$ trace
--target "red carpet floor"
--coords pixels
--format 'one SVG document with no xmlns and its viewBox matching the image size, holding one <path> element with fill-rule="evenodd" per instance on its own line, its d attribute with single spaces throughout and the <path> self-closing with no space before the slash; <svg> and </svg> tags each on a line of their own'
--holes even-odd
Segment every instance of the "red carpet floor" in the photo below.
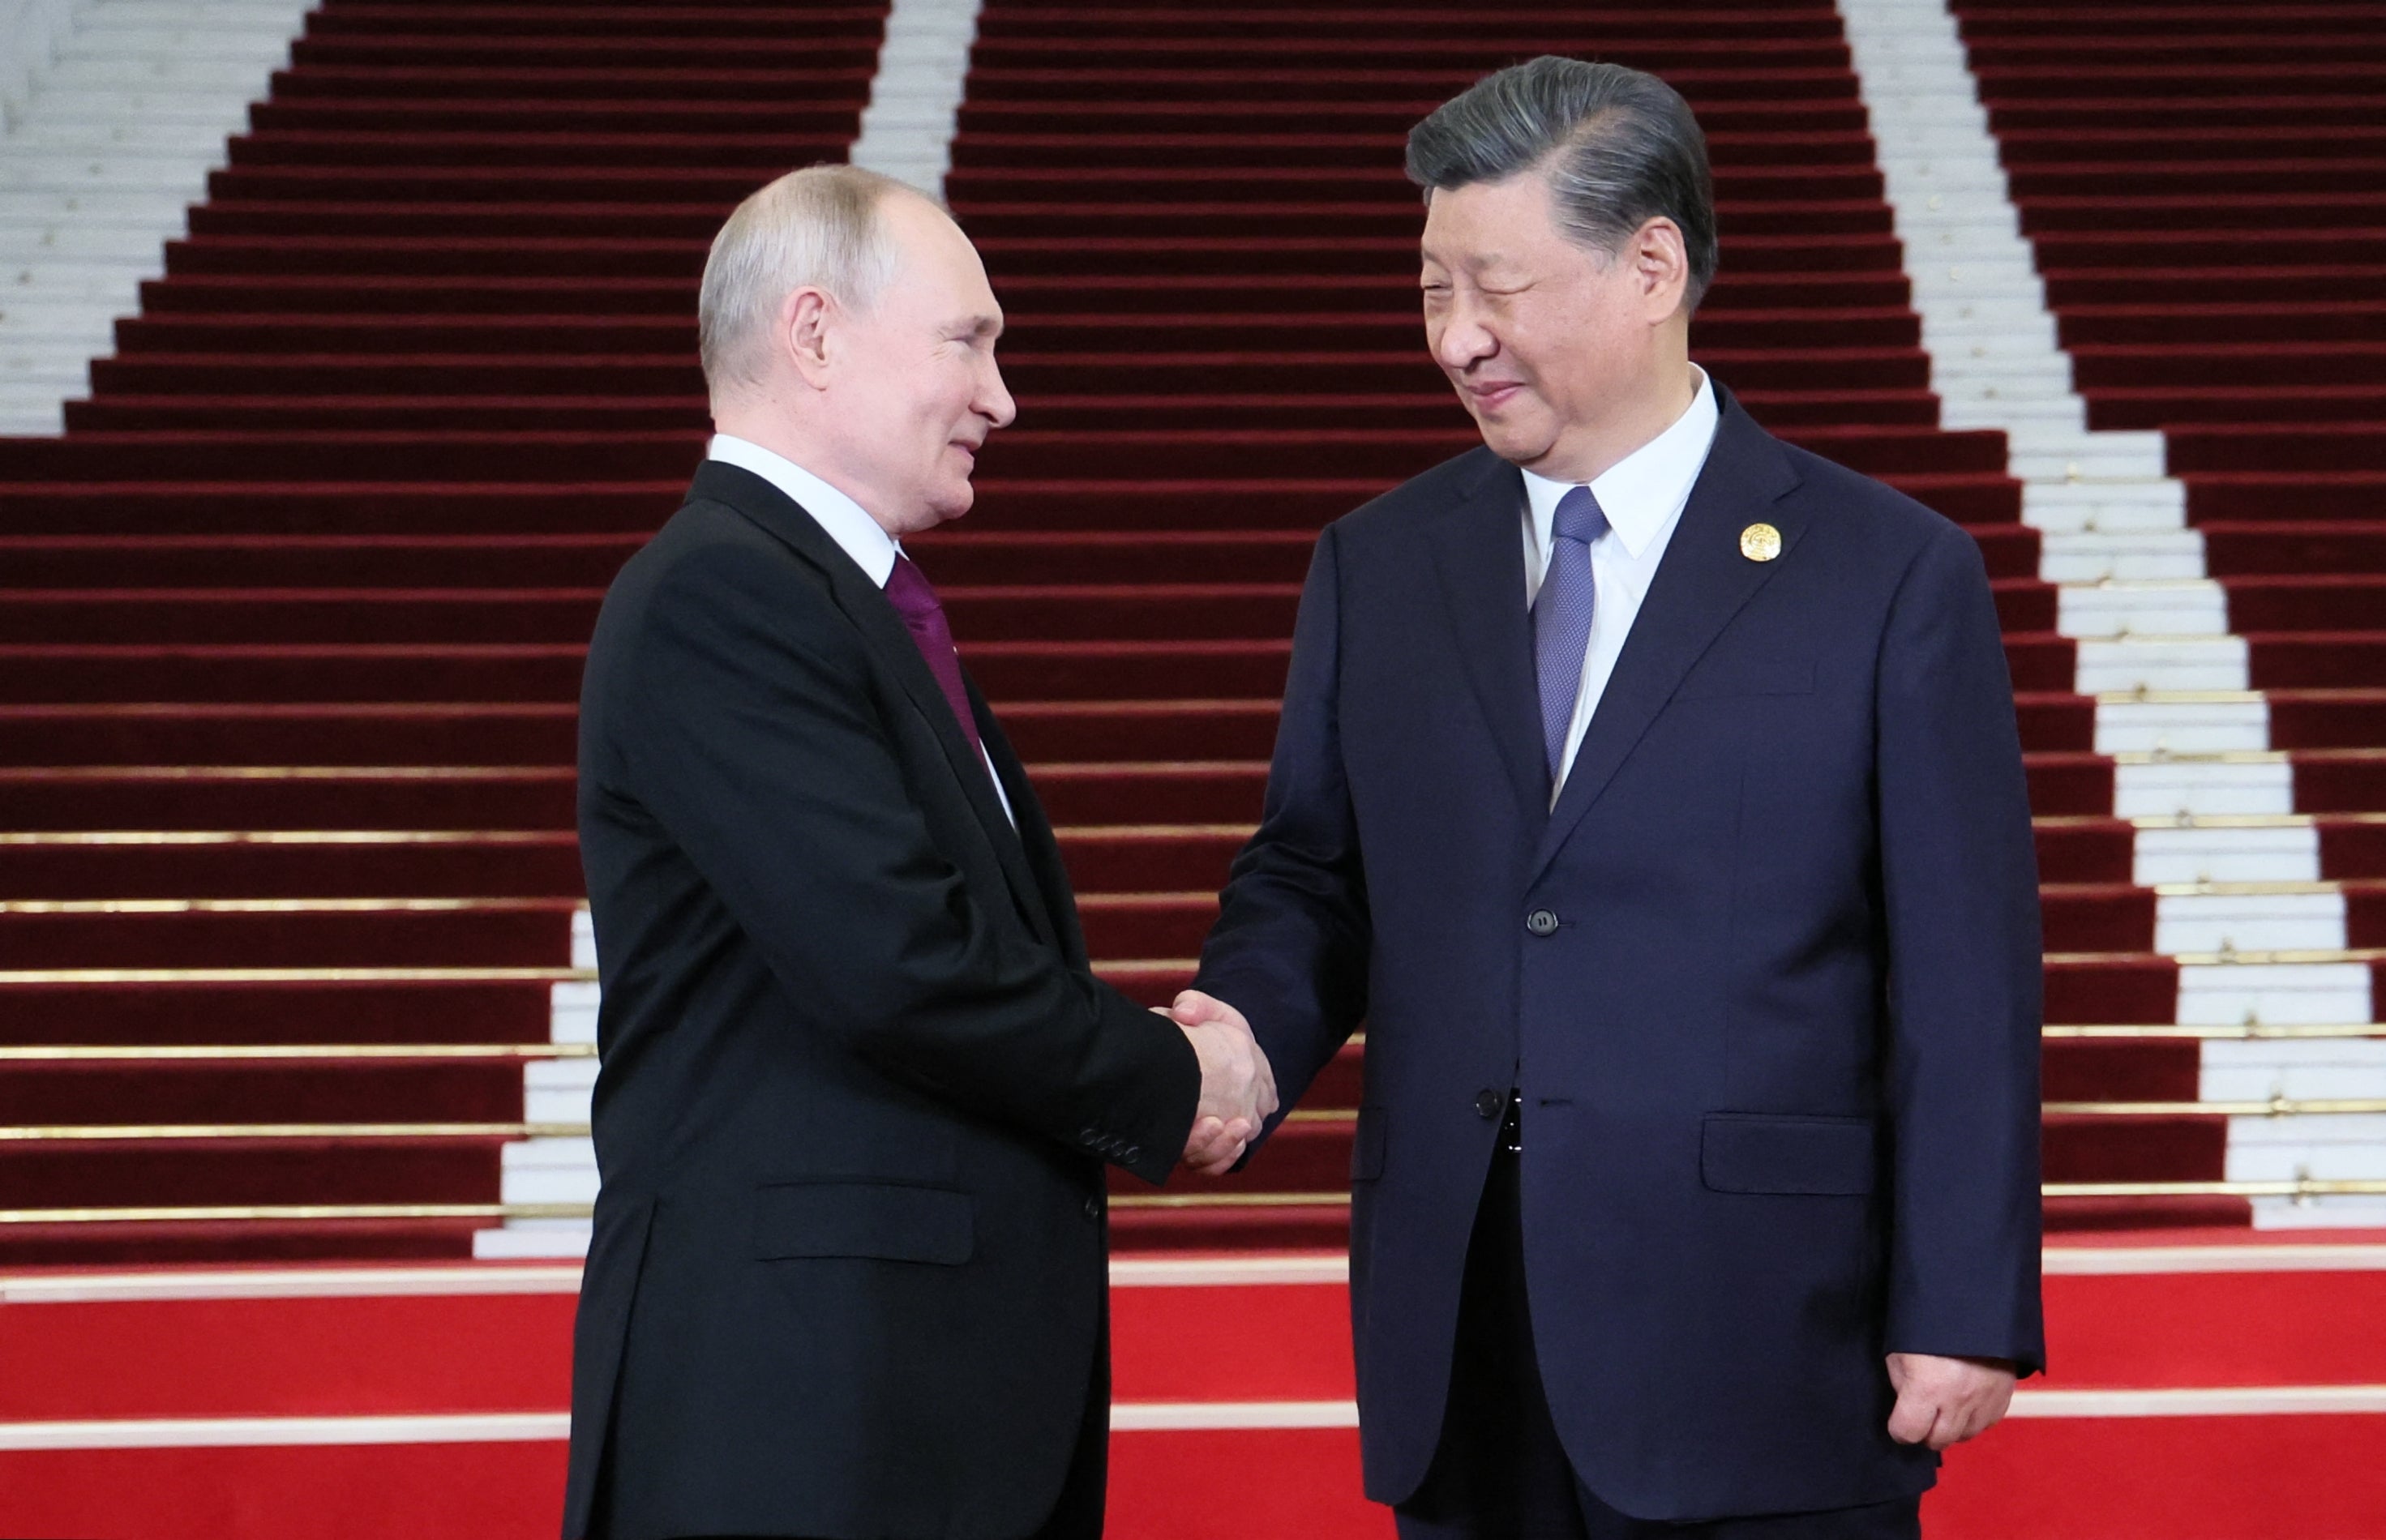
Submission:
<svg viewBox="0 0 2386 1540">
<path fill-rule="evenodd" d="M 21 1276 L 2 1280 L 0 1424 L 0 1533 L 105 1540 L 396 1539 L 434 1534 L 507 1540 L 553 1534 L 559 1505 L 573 1268 L 469 1269 Z M 2242 1540 L 2252 1535 L 2371 1540 L 2386 1493 L 2376 1412 L 2237 1409 L 2375 1404 L 2386 1387 L 2386 1262 L 2374 1245 L 2171 1246 L 2052 1252 L 2047 1302 L 2055 1378 L 2032 1383 L 2015 1420 L 1953 1456 L 1925 1514 L 1933 1540 Z M 1217 1493 L 1232 1492 L 1244 1533 L 1341 1540 L 1388 1535 L 1385 1513 L 1360 1498 L 1350 1398 L 1346 1295 L 1331 1253 L 1273 1258 L 1275 1282 L 1218 1272 L 1219 1258 L 1169 1269 L 1130 1263 L 1112 1292 L 1120 1429 L 1113 1435 L 1111 1532 L 1124 1540 L 1214 1540 Z"/>
<path fill-rule="evenodd" d="M 295 53 L 58 440 L 0 443 L 0 1099 L 19 1109 L 0 1145 L 0 1259 L 460 1255 L 497 1198 L 498 1148 L 523 1129 L 516 1049 L 547 1038 L 546 988 L 569 973 L 571 714 L 586 630 L 609 573 L 672 507 L 702 444 L 692 290 L 707 237 L 734 200 L 780 169 L 845 153 L 868 86 L 882 6 L 408 6 L 328 0 Z M 2177 994 L 2092 737 L 1999 434 L 1942 432 L 1839 21 L 1827 4 L 1402 13 L 1312 6 L 1229 11 L 995 2 L 986 8 L 948 188 L 1012 318 L 1001 354 L 1022 416 L 986 453 L 977 511 L 920 546 L 973 667 L 1021 743 L 1059 825 L 1104 972 L 1154 1000 L 1185 981 L 1227 859 L 1256 811 L 1306 545 L 1321 522 L 1475 439 L 1422 352 L 1413 286 L 1418 200 L 1397 169 L 1406 126 L 1487 68 L 1549 48 L 1663 69 L 1709 126 L 1724 224 L 1723 274 L 1696 327 L 1696 356 L 1777 432 L 1914 492 L 1976 532 L 1997 579 L 2040 814 L 2053 1020 L 2165 1023 Z M 2380 656 L 2366 581 L 2311 582 L 2344 555 L 2386 579 L 2374 507 L 2278 482 L 2262 520 L 2210 521 L 2204 470 L 2189 468 L 2240 606 L 2270 606 L 2260 666 L 2334 682 L 2281 695 L 2274 717 L 2326 825 L 2330 876 L 2386 881 L 2386 839 L 2354 815 L 2386 807 L 2386 692 L 2354 687 Z M 1338 1245 L 1357 1048 L 1248 1175 L 1123 1196 L 1118 1238 L 1127 1247 Z M 2054 1181 L 2216 1178 L 2225 1133 L 2217 1117 L 2057 1110 L 2046 1136 Z M 2051 1043 L 2050 1096 L 2102 1103 L 2191 1097 L 2191 1044 Z M 2057 1223 L 2242 1221 L 2242 1203 L 2058 1204 Z M 295 1058 L 141 1055 L 165 1046 L 318 1050 Z M 2386 933 L 2386 902 L 2356 890 L 2355 930 Z M 2327 475 L 2367 476 L 2354 433 Z M 117 1058 L 31 1057 L 73 1045 L 125 1049 Z M 2235 319 L 2250 347 L 2296 337 Z M 2262 455 L 2309 458 L 2265 428 Z"/>
</svg>

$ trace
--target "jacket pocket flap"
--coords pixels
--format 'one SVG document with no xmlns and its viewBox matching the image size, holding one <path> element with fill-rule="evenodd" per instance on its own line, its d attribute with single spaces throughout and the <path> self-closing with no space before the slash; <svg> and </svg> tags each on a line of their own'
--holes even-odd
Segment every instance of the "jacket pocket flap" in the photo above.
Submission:
<svg viewBox="0 0 2386 1540">
<path fill-rule="evenodd" d="M 1385 1159 L 1385 1108 L 1379 1106 L 1363 1106 L 1359 1109 L 1354 1133 L 1350 1176 L 1354 1183 L 1380 1178 Z"/>
<path fill-rule="evenodd" d="M 1712 1113 L 1702 1122 L 1702 1178 L 1708 1189 L 1726 1193 L 1854 1196 L 1873 1192 L 1877 1178 L 1877 1138 L 1874 1121 L 1861 1118 Z"/>
<path fill-rule="evenodd" d="M 967 1262 L 973 1253 L 973 1201 L 969 1194 L 947 1188 L 854 1182 L 823 1182 L 766 1186 L 757 1190 L 753 1241 L 756 1258 L 860 1258 L 950 1265 Z"/>
</svg>

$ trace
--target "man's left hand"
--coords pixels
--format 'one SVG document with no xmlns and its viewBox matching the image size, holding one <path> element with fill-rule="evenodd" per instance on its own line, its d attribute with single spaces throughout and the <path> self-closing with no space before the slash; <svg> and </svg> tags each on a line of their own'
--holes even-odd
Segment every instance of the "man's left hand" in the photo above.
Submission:
<svg viewBox="0 0 2386 1540">
<path fill-rule="evenodd" d="M 1886 1366 L 1898 1399 L 1887 1424 L 1890 1434 L 1901 1444 L 1927 1444 L 1934 1450 L 1941 1450 L 1978 1435 L 2002 1420 L 2009 1408 L 2016 1383 L 2015 1364 L 2003 1359 L 1940 1357 L 1923 1354 L 1890 1353 Z"/>
</svg>

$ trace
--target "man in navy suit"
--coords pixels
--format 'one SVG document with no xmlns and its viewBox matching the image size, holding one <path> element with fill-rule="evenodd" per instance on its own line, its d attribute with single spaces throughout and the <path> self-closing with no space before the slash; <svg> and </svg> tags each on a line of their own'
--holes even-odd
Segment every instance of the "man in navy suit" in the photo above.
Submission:
<svg viewBox="0 0 2386 1540">
<path fill-rule="evenodd" d="M 1408 171 L 1426 191 L 1422 279 L 1427 340 L 1486 440 L 1325 529 L 1304 593 L 1262 823 L 1237 860 L 1180 1020 L 1250 1022 L 1289 1104 L 1364 1019 L 1365 1074 L 1352 1162 L 1352 1300 L 1366 1487 L 1411 1536 L 1911 1537 L 1943 1449 L 2002 1417 L 2016 1374 L 2041 1368 L 2038 1068 L 2041 965 L 2034 854 L 2009 680 L 1984 564 L 1963 530 L 1881 484 L 1773 439 L 1688 357 L 1689 321 L 1716 264 L 1711 181 L 1699 126 L 1673 90 L 1638 71 L 1547 57 L 1495 74 L 1431 115 L 1410 135 Z"/>
</svg>

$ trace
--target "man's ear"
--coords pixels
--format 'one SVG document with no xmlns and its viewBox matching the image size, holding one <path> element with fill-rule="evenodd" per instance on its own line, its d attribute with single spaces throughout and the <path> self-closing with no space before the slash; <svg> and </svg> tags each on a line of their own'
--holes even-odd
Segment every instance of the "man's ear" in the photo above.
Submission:
<svg viewBox="0 0 2386 1540">
<path fill-rule="evenodd" d="M 790 361 L 806 384 L 816 390 L 825 388 L 835 346 L 832 335 L 838 317 L 837 307 L 829 295 L 817 287 L 806 286 L 792 290 L 782 302 L 773 335 L 775 349 Z"/>
<path fill-rule="evenodd" d="M 1624 251 L 1639 291 L 1649 303 L 1652 319 L 1664 320 L 1679 308 L 1687 294 L 1689 277 L 1687 245 L 1678 225 L 1668 217 L 1658 216 L 1646 222 L 1628 241 Z"/>
</svg>

